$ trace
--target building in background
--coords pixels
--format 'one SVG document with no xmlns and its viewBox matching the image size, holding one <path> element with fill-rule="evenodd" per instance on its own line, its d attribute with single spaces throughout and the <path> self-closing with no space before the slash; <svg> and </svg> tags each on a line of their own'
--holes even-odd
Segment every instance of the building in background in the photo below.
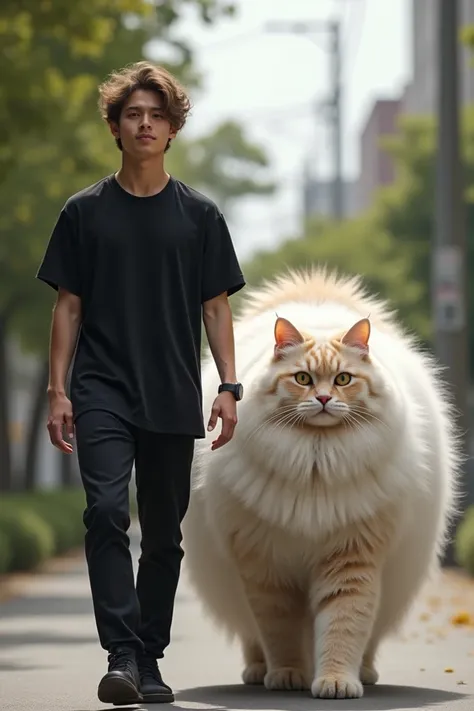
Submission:
<svg viewBox="0 0 474 711">
<path fill-rule="evenodd" d="M 374 104 L 362 131 L 360 142 L 360 173 L 357 183 L 355 203 L 357 212 L 361 212 L 370 207 L 377 189 L 392 183 L 395 176 L 394 162 L 389 154 L 381 145 L 381 139 L 397 132 L 397 122 L 400 114 L 402 103 L 400 99 L 379 99 Z"/>
<path fill-rule="evenodd" d="M 397 124 L 400 114 L 425 115 L 433 115 L 437 110 L 438 32 L 436 5 L 435 0 L 412 0 L 411 18 L 412 54 L 413 62 L 412 79 L 405 89 L 401 97 L 393 99 L 379 99 L 375 101 L 366 122 L 362 128 L 360 136 L 360 170 L 355 198 L 356 212 L 361 212 L 370 207 L 374 200 L 377 190 L 392 183 L 396 177 L 394 163 L 390 156 L 380 145 L 380 139 L 384 136 L 396 133 L 398 129 Z M 460 96 L 462 105 L 474 104 L 474 73 L 472 52 L 463 48 L 460 53 Z M 460 28 L 466 25 L 474 24 L 474 0 L 459 0 L 459 20 Z"/>
<path fill-rule="evenodd" d="M 315 176 L 307 175 L 304 180 L 303 199 L 302 211 L 305 218 L 318 217 L 330 218 L 334 213 L 333 207 L 334 203 L 333 193 L 334 189 L 332 180 L 319 178 Z M 356 181 L 345 180 L 342 187 L 343 193 L 344 217 L 349 218 L 355 215 L 357 208 L 356 191 L 357 185 Z"/>
</svg>

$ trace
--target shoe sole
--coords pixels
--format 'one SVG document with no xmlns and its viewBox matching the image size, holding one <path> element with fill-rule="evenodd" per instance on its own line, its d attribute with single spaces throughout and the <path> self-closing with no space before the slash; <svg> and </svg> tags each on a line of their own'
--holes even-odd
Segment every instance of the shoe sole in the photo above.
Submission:
<svg viewBox="0 0 474 711">
<path fill-rule="evenodd" d="M 143 702 L 143 698 L 134 685 L 125 679 L 117 677 L 112 677 L 101 680 L 98 689 L 98 697 L 101 702 L 117 706 L 134 704 Z"/>
<path fill-rule="evenodd" d="M 174 693 L 170 692 L 171 693 L 151 694 L 144 694 L 142 699 L 142 703 L 171 703 L 175 701 Z"/>
</svg>

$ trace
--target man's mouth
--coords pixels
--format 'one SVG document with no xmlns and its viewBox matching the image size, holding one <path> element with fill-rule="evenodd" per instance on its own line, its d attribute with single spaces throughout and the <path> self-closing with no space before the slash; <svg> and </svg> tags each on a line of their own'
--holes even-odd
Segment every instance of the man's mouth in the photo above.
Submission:
<svg viewBox="0 0 474 711">
<path fill-rule="evenodd" d="M 153 136 L 150 134 L 142 134 L 136 137 L 139 140 L 155 140 L 154 136 Z"/>
</svg>

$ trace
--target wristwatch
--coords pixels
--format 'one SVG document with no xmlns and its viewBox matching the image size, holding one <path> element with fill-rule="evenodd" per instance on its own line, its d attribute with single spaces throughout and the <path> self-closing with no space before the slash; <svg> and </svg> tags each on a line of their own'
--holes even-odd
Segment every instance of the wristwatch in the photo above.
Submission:
<svg viewBox="0 0 474 711">
<path fill-rule="evenodd" d="M 231 392 L 234 396 L 236 401 L 240 401 L 243 397 L 243 387 L 241 383 L 222 383 L 218 390 L 219 394 L 226 391 Z"/>
</svg>

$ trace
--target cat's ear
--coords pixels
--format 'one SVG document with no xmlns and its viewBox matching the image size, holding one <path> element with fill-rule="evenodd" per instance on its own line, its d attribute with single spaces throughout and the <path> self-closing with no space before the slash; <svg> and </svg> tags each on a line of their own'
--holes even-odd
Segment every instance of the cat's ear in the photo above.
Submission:
<svg viewBox="0 0 474 711">
<path fill-rule="evenodd" d="M 359 349 L 364 355 L 368 354 L 369 348 L 369 341 L 371 329 L 369 318 L 364 318 L 359 321 L 346 332 L 342 339 L 342 343 L 347 346 Z"/>
<path fill-rule="evenodd" d="M 282 351 L 287 347 L 299 345 L 303 343 L 304 339 L 300 332 L 288 320 L 281 317 L 277 317 L 274 330 L 275 342 L 274 354 L 277 358 L 282 356 Z"/>
</svg>

